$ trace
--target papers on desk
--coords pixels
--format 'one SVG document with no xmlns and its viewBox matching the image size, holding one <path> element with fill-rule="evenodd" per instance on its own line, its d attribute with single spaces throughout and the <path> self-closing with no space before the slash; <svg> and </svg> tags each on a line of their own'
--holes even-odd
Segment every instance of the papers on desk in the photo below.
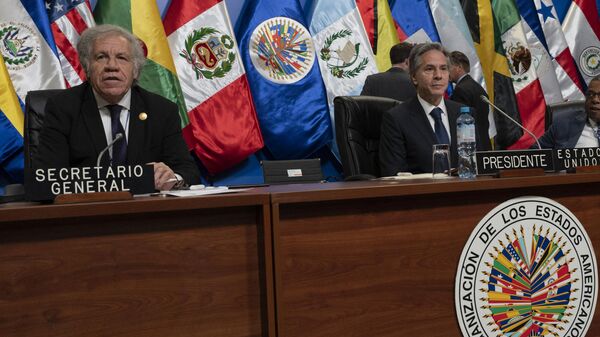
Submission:
<svg viewBox="0 0 600 337">
<path fill-rule="evenodd" d="M 248 189 L 229 189 L 225 186 L 216 186 L 218 187 L 199 185 L 193 185 L 187 190 L 177 190 L 161 191 L 160 193 L 161 195 L 170 196 L 182 197 L 207 195 L 216 194 L 235 193 L 247 190 Z"/>
<path fill-rule="evenodd" d="M 389 176 L 378 178 L 376 179 L 381 180 L 400 180 L 423 179 L 452 179 L 453 177 L 447 175 L 441 174 L 437 174 L 434 178 L 432 173 L 427 173 L 413 174 L 409 172 L 400 172 L 395 176 Z"/>
</svg>

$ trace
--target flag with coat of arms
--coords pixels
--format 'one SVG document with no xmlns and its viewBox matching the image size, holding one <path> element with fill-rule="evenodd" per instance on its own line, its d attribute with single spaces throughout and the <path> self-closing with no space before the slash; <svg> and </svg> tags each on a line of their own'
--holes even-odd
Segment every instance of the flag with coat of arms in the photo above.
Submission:
<svg viewBox="0 0 600 337">
<path fill-rule="evenodd" d="M 556 11 L 550 0 L 515 0 L 522 18 L 522 22 L 533 57 L 536 61 L 536 69 L 544 94 L 546 102 L 551 104 L 571 100 L 583 100 L 583 82 L 571 53 L 557 17 Z"/>
<path fill-rule="evenodd" d="M 11 8 L 0 11 L 0 51 L 2 55 L 15 90 L 19 99 L 24 103 L 26 94 L 31 90 L 50 89 L 58 89 L 65 88 L 62 72 L 45 5 L 44 0 L 22 0 L 12 2 Z"/>
<path fill-rule="evenodd" d="M 313 37 L 318 61 L 322 77 L 326 88 L 331 119 L 334 126 L 334 116 L 333 101 L 336 96 L 346 96 L 359 95 L 367 76 L 377 72 L 377 65 L 358 9 L 355 0 L 315 0 L 306 5 L 308 9 L 307 20 L 309 24 L 309 30 Z M 337 152 L 335 145 L 333 152 Z"/>
<path fill-rule="evenodd" d="M 600 18 L 598 5 L 598 1 L 594 0 L 553 0 L 556 12 L 570 50 L 587 85 L 593 77 L 600 75 Z"/>
<path fill-rule="evenodd" d="M 251 96 L 248 82 L 235 39 L 225 3 L 220 0 L 195 1 L 172 0 L 163 22 L 174 62 L 181 85 L 189 121 L 183 129 L 183 135 L 188 145 L 195 153 L 209 172 L 214 174 L 234 166 L 264 146 Z"/>
<path fill-rule="evenodd" d="M 328 111 L 326 93 L 316 58 L 315 46 L 306 24 L 302 9 L 298 0 L 259 0 L 250 2 L 242 12 L 235 32 L 240 44 L 240 51 L 247 73 L 265 145 L 275 159 L 295 159 L 308 157 L 332 142 L 332 126 Z"/>
</svg>

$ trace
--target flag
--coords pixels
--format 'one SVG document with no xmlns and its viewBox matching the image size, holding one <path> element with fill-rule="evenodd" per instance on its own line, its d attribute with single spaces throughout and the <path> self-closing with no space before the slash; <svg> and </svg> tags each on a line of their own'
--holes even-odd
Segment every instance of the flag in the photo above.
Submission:
<svg viewBox="0 0 600 337">
<path fill-rule="evenodd" d="M 326 88 L 330 117 L 334 126 L 335 124 L 333 101 L 336 96 L 346 96 L 359 95 L 368 75 L 377 73 L 377 65 L 358 9 L 354 0 L 315 0 L 307 4 L 308 12 L 309 31 L 312 34 L 321 73 Z M 338 151 L 334 140 L 333 152 L 337 155 Z"/>
<path fill-rule="evenodd" d="M 354 0 L 315 0 L 307 6 L 308 8 L 309 31 L 312 35 L 321 72 L 327 91 L 328 102 L 331 108 L 335 96 L 354 95 L 359 94 L 367 76 L 378 72 L 375 60 L 360 14 Z"/>
<path fill-rule="evenodd" d="M 472 37 L 461 7 L 458 0 L 429 0 L 429 4 L 437 32 L 438 32 L 440 41 L 446 50 L 450 52 L 455 51 L 460 51 L 466 55 L 469 59 L 470 65 L 470 76 L 481 85 L 485 87 L 485 82 L 480 60 L 475 49 Z"/>
<path fill-rule="evenodd" d="M 494 104 L 517 120 L 520 119 L 510 72 L 508 68 L 508 63 L 500 39 L 497 25 L 492 14 L 491 4 L 489 0 L 461 0 L 461 5 L 474 42 L 475 48 L 482 64 L 482 68 L 489 97 Z M 494 114 L 494 119 L 497 131 L 495 142 L 496 148 L 503 149 L 517 141 L 523 133 L 521 129 L 509 120 L 498 114 Z"/>
<path fill-rule="evenodd" d="M 375 18 L 375 25 L 377 28 L 375 35 L 374 42 L 375 46 L 374 51 L 378 68 L 381 71 L 386 71 L 391 67 L 391 63 L 389 55 L 389 52 L 392 47 L 400 42 L 399 36 L 394 23 L 388 2 L 387 0 L 375 0 L 375 7 L 374 12 L 377 14 Z"/>
<path fill-rule="evenodd" d="M 553 3 L 564 34 L 570 50 L 577 64 L 579 70 L 586 84 L 595 76 L 600 74 L 600 21 L 598 8 L 598 4 L 596 0 L 554 0 Z"/>
<path fill-rule="evenodd" d="M 10 9 L 6 8 L 0 12 L 0 39 L 2 43 L 1 52 L 16 93 L 19 99 L 24 102 L 27 94 L 30 90 L 51 89 L 59 89 L 65 87 L 59 60 L 43 0 L 23 0 L 21 1 L 11 1 Z"/>
<path fill-rule="evenodd" d="M 10 183 L 23 183 L 23 177 L 24 161 L 23 152 L 23 139 L 24 115 L 15 91 L 13 87 L 2 56 L 0 53 L 0 168 L 7 177 Z"/>
<path fill-rule="evenodd" d="M 70 87 L 80 84 L 85 80 L 85 73 L 79 61 L 77 53 L 77 42 L 79 42 L 79 37 L 83 31 L 90 27 L 94 26 L 94 19 L 87 0 L 46 0 L 46 9 L 52 30 L 52 35 L 56 44 L 58 55 L 65 80 Z"/>
<path fill-rule="evenodd" d="M 372 49 L 375 48 L 375 34 L 376 30 L 375 19 L 375 8 L 376 4 L 374 0 L 356 0 L 356 4 L 358 9 L 370 43 Z"/>
<path fill-rule="evenodd" d="M 523 20 L 523 25 L 532 54 L 536 61 L 536 69 L 544 94 L 547 103 L 555 103 L 567 100 L 584 100 L 583 85 L 580 80 L 581 76 L 578 72 L 577 66 L 572 56 L 551 1 L 547 0 L 515 0 Z"/>
<path fill-rule="evenodd" d="M 182 128 L 189 123 L 181 89 L 157 5 L 156 0 L 99 0 L 94 11 L 94 16 L 98 24 L 112 24 L 117 25 L 129 31 L 138 38 L 143 45 L 144 50 L 147 54 L 147 60 L 138 79 L 139 86 L 167 98 L 178 105 L 181 118 Z"/>
<path fill-rule="evenodd" d="M 250 92 L 248 81 L 242 64 L 225 3 L 219 0 L 197 2 L 181 0 L 172 0 L 164 19 L 164 26 L 168 38 L 170 49 L 182 88 L 189 122 L 183 129 L 184 139 L 210 173 L 214 174 L 234 166 L 264 146 Z"/>
<path fill-rule="evenodd" d="M 400 0 L 391 0 L 390 5 L 391 12 L 395 22 L 400 28 L 406 37 L 399 40 L 403 41 L 406 40 L 413 43 L 434 42 L 440 42 L 440 40 L 429 5 L 428 0 L 416 0 L 412 1 Z"/>
<path fill-rule="evenodd" d="M 539 138 L 544 134 L 546 106 L 542 90 L 535 69 L 534 61 L 522 26 L 519 13 L 513 0 L 492 0 L 493 14 L 498 26 L 503 48 L 507 58 L 517 102 L 521 124 Z M 511 144 L 506 144 L 508 149 L 521 149 L 530 147 L 535 141 L 529 134 L 523 134 L 518 140 Z"/>
<path fill-rule="evenodd" d="M 248 3 L 241 15 L 236 31 L 242 55 L 266 147 L 276 159 L 295 159 L 307 157 L 332 141 L 332 127 L 328 112 L 326 93 L 319 69 L 312 38 L 307 28 L 298 0 L 257 0 Z"/>
<path fill-rule="evenodd" d="M 468 57 L 470 65 L 470 70 L 469 75 L 485 89 L 485 81 L 480 60 L 475 49 L 472 37 L 460 4 L 458 0 L 429 0 L 429 4 L 435 25 L 441 42 L 445 49 L 450 52 L 455 51 L 460 51 Z M 488 114 L 489 124 L 489 128 L 488 133 L 490 137 L 494 137 L 496 133 L 495 122 L 494 124 L 493 114 Z"/>
</svg>

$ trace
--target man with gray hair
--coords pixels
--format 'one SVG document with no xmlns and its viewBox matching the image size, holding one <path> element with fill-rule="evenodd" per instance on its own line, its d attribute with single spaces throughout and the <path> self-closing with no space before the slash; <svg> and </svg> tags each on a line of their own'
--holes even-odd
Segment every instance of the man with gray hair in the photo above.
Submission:
<svg viewBox="0 0 600 337">
<path fill-rule="evenodd" d="M 384 113 L 382 120 L 379 150 L 380 168 L 382 176 L 392 176 L 400 172 L 423 173 L 432 171 L 432 145 L 437 144 L 449 144 L 452 168 L 457 162 L 456 121 L 462 105 L 443 98 L 449 82 L 449 63 L 448 54 L 439 43 L 425 43 L 416 46 L 412 49 L 409 59 L 409 69 L 411 79 L 416 88 L 417 94 L 407 101 Z"/>
<path fill-rule="evenodd" d="M 98 155 L 114 139 L 121 137 L 102 159 L 103 165 L 150 164 L 154 167 L 155 189 L 165 190 L 199 182 L 199 171 L 189 153 L 182 136 L 179 116 L 176 104 L 158 95 L 149 92 L 135 85 L 145 61 L 144 53 L 137 38 L 120 27 L 111 25 L 98 25 L 87 30 L 83 33 L 77 46 L 80 60 L 88 80 L 82 84 L 62 91 L 47 101 L 44 124 L 40 137 L 40 142 L 34 165 L 38 167 L 72 167 L 95 166 Z"/>
</svg>

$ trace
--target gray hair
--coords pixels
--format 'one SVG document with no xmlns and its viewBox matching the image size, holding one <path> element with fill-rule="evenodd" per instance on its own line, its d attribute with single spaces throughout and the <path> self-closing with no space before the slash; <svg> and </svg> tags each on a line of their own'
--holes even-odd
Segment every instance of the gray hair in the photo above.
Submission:
<svg viewBox="0 0 600 337">
<path fill-rule="evenodd" d="M 118 36 L 126 39 L 131 47 L 132 59 L 134 65 L 133 70 L 134 79 L 137 79 L 146 60 L 143 49 L 142 49 L 140 40 L 126 30 L 116 25 L 104 24 L 102 25 L 98 25 L 87 29 L 83 32 L 77 45 L 77 50 L 80 62 L 88 78 L 90 74 L 90 66 L 94 56 L 93 53 L 93 47 L 96 40 L 108 36 Z"/>
<path fill-rule="evenodd" d="M 447 63 L 449 68 L 450 64 L 449 55 L 447 51 L 443 47 L 440 43 L 435 42 L 433 43 L 424 43 L 416 45 L 411 51 L 409 58 L 409 72 L 411 76 L 415 76 L 417 69 L 422 65 L 422 55 L 432 50 L 437 50 L 443 53 L 446 58 Z"/>
</svg>

